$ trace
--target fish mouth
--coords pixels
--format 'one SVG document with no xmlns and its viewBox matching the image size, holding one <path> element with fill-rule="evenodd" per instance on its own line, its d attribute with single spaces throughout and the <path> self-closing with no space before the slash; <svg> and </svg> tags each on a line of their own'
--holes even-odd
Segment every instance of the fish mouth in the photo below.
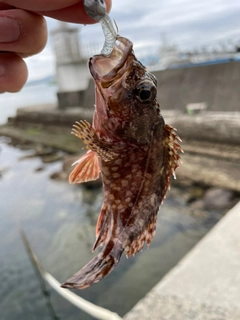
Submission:
<svg viewBox="0 0 240 320">
<path fill-rule="evenodd" d="M 89 68 L 93 79 L 97 81 L 101 81 L 101 85 L 106 88 L 110 86 L 114 81 L 120 78 L 129 66 L 127 62 L 129 56 L 132 51 L 132 42 L 125 38 L 117 36 L 116 42 L 112 51 L 110 55 L 104 55 L 102 54 L 93 56 L 89 62 Z"/>
</svg>

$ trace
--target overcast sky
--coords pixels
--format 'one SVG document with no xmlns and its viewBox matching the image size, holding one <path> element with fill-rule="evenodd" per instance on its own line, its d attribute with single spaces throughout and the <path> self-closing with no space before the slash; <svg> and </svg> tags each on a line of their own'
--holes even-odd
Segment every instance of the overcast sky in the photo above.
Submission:
<svg viewBox="0 0 240 320">
<path fill-rule="evenodd" d="M 240 44 L 240 0 L 232 0 L 228 1 L 224 0 L 163 0 L 113 0 L 113 4 L 110 17 L 116 21 L 121 35 L 130 39 L 133 43 L 137 54 L 140 54 L 143 47 L 150 53 L 155 52 L 164 37 L 171 44 L 176 44 L 180 50 L 190 50 L 204 46 L 210 46 L 215 47 L 221 42 L 232 41 Z M 43 52 L 34 57 L 26 59 L 29 69 L 29 80 L 43 77 L 54 73 L 54 59 L 51 38 L 49 37 L 48 43 Z M 80 40 L 82 45 L 96 43 L 102 46 L 103 40 L 100 24 L 92 25 L 80 26 Z M 58 22 L 52 19 L 47 19 L 48 26 L 50 31 L 57 27 Z"/>
</svg>

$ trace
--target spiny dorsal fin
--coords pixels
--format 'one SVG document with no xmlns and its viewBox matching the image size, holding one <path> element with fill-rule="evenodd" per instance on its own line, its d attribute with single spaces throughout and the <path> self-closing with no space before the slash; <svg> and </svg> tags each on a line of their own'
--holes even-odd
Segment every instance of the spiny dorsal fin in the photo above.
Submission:
<svg viewBox="0 0 240 320">
<path fill-rule="evenodd" d="M 77 163 L 77 166 L 74 168 L 69 177 L 69 182 L 73 184 L 76 183 L 80 183 L 94 180 L 98 179 L 100 170 L 98 157 L 96 153 L 90 150 L 84 155 L 76 162 L 73 165 Z"/>
<path fill-rule="evenodd" d="M 166 125 L 165 124 L 165 129 L 166 137 L 164 142 L 166 147 L 168 148 L 169 152 L 168 151 L 169 156 L 168 163 L 169 168 L 168 169 L 172 175 L 176 178 L 175 171 L 179 166 L 179 162 L 181 162 L 181 159 L 179 153 L 180 152 L 184 153 L 181 147 L 178 142 L 179 140 L 180 142 L 182 141 L 176 133 L 176 128 L 175 130 L 172 126 Z M 169 183 L 170 185 L 170 181 L 169 179 Z"/>
</svg>

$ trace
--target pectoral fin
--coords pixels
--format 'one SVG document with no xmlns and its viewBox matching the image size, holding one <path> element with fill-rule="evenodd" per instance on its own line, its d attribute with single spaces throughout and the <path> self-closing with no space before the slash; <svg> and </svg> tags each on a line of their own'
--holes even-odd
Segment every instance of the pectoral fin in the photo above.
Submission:
<svg viewBox="0 0 240 320">
<path fill-rule="evenodd" d="M 73 184 L 76 183 L 80 183 L 94 180 L 98 179 L 100 170 L 98 157 L 96 153 L 90 150 L 76 162 L 77 164 L 76 166 L 71 173 L 69 177 L 69 182 Z"/>
<path fill-rule="evenodd" d="M 86 144 L 86 148 L 91 150 L 95 152 L 101 159 L 105 161 L 109 161 L 112 160 L 118 156 L 118 153 L 115 152 L 111 143 L 107 143 L 107 142 L 101 140 L 98 136 L 95 130 L 87 121 L 81 121 L 83 120 L 80 121 L 75 123 L 73 126 L 72 134 L 73 134 L 78 137 Z"/>
</svg>

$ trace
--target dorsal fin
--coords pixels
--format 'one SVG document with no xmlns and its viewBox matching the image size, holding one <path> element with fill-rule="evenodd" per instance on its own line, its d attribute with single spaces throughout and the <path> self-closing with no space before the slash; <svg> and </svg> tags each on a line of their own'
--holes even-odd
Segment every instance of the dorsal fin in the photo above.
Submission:
<svg viewBox="0 0 240 320">
<path fill-rule="evenodd" d="M 76 183 L 80 183 L 94 180 L 98 179 L 100 170 L 98 157 L 96 153 L 90 150 L 84 155 L 76 162 L 73 165 L 77 163 L 76 167 L 74 168 L 69 177 L 69 182 L 73 184 Z"/>
<path fill-rule="evenodd" d="M 156 215 L 152 215 L 151 219 L 148 224 L 145 228 L 138 236 L 136 239 L 134 239 L 130 246 L 125 250 L 127 258 L 138 253 L 144 247 L 145 241 L 149 247 L 150 244 L 155 234 L 156 226 L 156 221 L 157 215 L 155 214 Z"/>
</svg>

